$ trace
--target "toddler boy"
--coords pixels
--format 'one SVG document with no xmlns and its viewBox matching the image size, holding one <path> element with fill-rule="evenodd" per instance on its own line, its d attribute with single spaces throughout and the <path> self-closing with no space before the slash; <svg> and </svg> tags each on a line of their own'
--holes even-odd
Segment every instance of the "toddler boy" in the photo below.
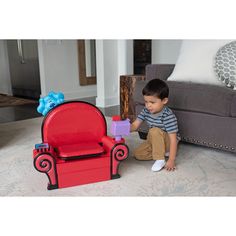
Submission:
<svg viewBox="0 0 236 236">
<path fill-rule="evenodd" d="M 172 111 L 165 105 L 168 103 L 169 89 L 167 84 L 163 80 L 157 79 L 153 79 L 148 82 L 142 91 L 145 103 L 145 107 L 137 117 L 137 118 L 131 125 L 131 131 L 137 131 L 143 121 L 146 121 L 150 129 L 147 136 L 147 140 L 134 150 L 134 155 L 136 159 L 141 160 L 155 160 L 155 161 L 152 167 L 152 171 L 160 171 L 164 166 L 167 171 L 175 170 L 175 161 L 177 150 L 177 138 L 178 126 L 176 117 Z M 167 162 L 165 160 L 165 155 L 169 154 L 169 158 Z"/>
</svg>

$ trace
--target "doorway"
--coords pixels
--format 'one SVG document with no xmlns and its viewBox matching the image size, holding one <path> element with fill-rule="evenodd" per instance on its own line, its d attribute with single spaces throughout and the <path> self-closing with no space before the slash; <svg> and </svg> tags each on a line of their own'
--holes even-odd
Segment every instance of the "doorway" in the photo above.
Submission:
<svg viewBox="0 0 236 236">
<path fill-rule="evenodd" d="M 143 75 L 145 74 L 145 69 L 146 65 L 151 64 L 151 60 L 152 56 L 151 52 L 152 50 L 152 40 L 133 40 L 133 49 L 134 55 L 133 60 L 134 70 L 134 74 L 138 74 Z"/>
<path fill-rule="evenodd" d="M 10 76 L 13 96 L 26 98 L 38 100 L 41 94 L 40 79 L 39 66 L 38 53 L 38 49 L 37 40 L 7 40 L 7 47 L 9 62 Z"/>
</svg>

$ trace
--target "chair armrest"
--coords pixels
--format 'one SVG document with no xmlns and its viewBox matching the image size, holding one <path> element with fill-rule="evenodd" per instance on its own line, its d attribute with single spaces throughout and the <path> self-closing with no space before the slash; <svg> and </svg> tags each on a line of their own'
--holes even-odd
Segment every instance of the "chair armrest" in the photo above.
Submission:
<svg viewBox="0 0 236 236">
<path fill-rule="evenodd" d="M 129 153 L 129 150 L 126 144 L 125 145 L 125 141 L 122 137 L 121 141 L 116 141 L 112 138 L 108 136 L 104 136 L 102 139 L 103 146 L 106 151 L 109 151 L 109 149 L 112 153 L 112 157 L 114 157 L 117 161 L 121 161 L 127 158 Z"/>
<path fill-rule="evenodd" d="M 129 152 L 129 150 L 126 144 L 125 145 L 125 141 L 123 138 L 122 140 L 118 142 L 116 141 L 112 138 L 108 136 L 106 136 L 102 138 L 102 142 L 105 150 L 109 152 L 110 152 L 111 162 L 111 178 L 113 179 L 118 178 L 121 176 L 118 174 L 118 170 L 120 162 L 128 158 Z"/>
<path fill-rule="evenodd" d="M 56 166 L 56 155 L 55 151 L 53 147 L 49 145 L 47 145 L 47 147 L 40 146 L 39 148 L 35 148 L 33 151 L 34 166 L 37 171 L 44 173 L 48 176 L 49 181 L 48 186 L 48 190 L 54 189 L 58 188 L 58 182 Z"/>
<path fill-rule="evenodd" d="M 109 136 L 104 136 L 102 139 L 103 149 L 104 147 L 105 151 L 108 151 L 112 149 L 115 145 L 120 144 L 124 144 L 125 142 L 125 140 L 123 138 L 119 141 L 115 141 L 115 139 Z"/>
</svg>

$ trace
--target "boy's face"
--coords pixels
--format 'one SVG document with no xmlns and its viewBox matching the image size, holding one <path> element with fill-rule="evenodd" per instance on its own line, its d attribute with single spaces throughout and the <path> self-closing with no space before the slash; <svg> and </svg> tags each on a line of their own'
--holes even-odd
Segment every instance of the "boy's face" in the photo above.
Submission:
<svg viewBox="0 0 236 236">
<path fill-rule="evenodd" d="M 162 99 L 155 97 L 157 96 L 146 96 L 144 95 L 145 106 L 149 111 L 152 115 L 153 114 L 160 112 L 163 108 L 166 103 L 167 105 L 168 99 L 169 98 L 165 98 L 161 100 Z"/>
</svg>

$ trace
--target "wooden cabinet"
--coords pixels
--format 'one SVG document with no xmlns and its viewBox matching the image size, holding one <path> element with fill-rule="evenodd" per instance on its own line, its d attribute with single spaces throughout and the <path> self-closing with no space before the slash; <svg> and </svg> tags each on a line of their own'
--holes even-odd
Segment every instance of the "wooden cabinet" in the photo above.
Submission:
<svg viewBox="0 0 236 236">
<path fill-rule="evenodd" d="M 132 123 L 134 121 L 136 117 L 135 110 L 135 105 L 133 100 L 133 96 L 135 88 L 136 81 L 145 80 L 145 76 L 143 75 L 122 75 L 124 76 L 120 76 L 120 114 L 122 119 L 124 119 L 129 118 Z"/>
</svg>

